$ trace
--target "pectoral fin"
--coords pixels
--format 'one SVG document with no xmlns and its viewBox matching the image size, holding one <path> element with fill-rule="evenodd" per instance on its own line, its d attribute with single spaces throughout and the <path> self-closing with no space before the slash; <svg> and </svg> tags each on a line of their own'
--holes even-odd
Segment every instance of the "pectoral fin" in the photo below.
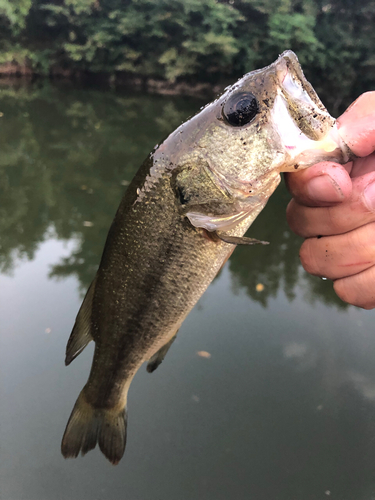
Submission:
<svg viewBox="0 0 375 500">
<path fill-rule="evenodd" d="M 87 292 L 77 316 L 76 320 L 67 345 L 66 351 L 65 366 L 69 365 L 83 350 L 90 341 L 93 340 L 91 333 L 91 318 L 92 304 L 95 288 L 96 277 L 91 284 Z"/>
<path fill-rule="evenodd" d="M 176 334 L 163 346 L 151 357 L 147 365 L 147 370 L 150 374 L 151 373 L 156 370 L 157 367 L 161 364 L 165 357 L 169 349 L 176 338 L 177 334 L 177 331 Z"/>
<path fill-rule="evenodd" d="M 241 211 L 233 214 L 227 215 L 220 215 L 216 216 L 210 215 L 206 215 L 202 213 L 196 212 L 187 212 L 186 215 L 192 225 L 199 228 L 203 228 L 211 232 L 222 229 L 227 230 L 231 229 L 235 227 L 245 219 L 249 216 L 249 211 Z"/>
<path fill-rule="evenodd" d="M 243 237 L 239 237 L 227 235 L 223 233 L 220 233 L 216 231 L 215 233 L 218 238 L 223 241 L 230 244 L 237 245 L 256 245 L 254 244 L 268 245 L 269 243 L 270 242 L 258 240 L 253 238 Z"/>
</svg>

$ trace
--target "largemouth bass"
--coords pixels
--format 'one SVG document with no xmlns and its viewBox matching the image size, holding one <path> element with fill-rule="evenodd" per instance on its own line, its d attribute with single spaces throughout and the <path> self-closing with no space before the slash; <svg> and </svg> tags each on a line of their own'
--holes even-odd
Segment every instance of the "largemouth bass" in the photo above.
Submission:
<svg viewBox="0 0 375 500">
<path fill-rule="evenodd" d="M 62 452 L 65 457 L 76 457 L 80 451 L 83 455 L 97 445 L 111 463 L 117 464 L 123 455 L 126 441 L 127 414 L 126 405 L 129 386 L 137 370 L 147 360 L 150 373 L 161 363 L 183 321 L 239 243 L 252 244 L 258 241 L 243 237 L 246 231 L 263 208 L 280 181 L 280 173 L 306 167 L 325 159 L 345 164 L 352 155 L 340 137 L 335 123 L 304 76 L 295 53 L 287 51 L 268 67 L 249 73 L 225 91 L 222 95 L 177 129 L 148 156 L 126 191 L 109 232 L 98 271 L 84 299 L 67 345 L 66 366 L 80 353 L 91 340 L 95 340 L 95 351 L 89 379 L 80 394 L 69 419 L 62 442 Z"/>
</svg>

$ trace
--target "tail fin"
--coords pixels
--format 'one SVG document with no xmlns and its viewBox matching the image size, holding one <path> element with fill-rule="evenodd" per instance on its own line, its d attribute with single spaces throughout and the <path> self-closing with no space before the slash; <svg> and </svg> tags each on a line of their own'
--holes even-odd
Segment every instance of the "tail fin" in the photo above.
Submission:
<svg viewBox="0 0 375 500">
<path fill-rule="evenodd" d="M 66 458 L 76 458 L 81 450 L 82 455 L 95 448 L 98 441 L 101 451 L 112 464 L 117 465 L 121 459 L 124 453 L 126 442 L 126 436 L 127 420 L 126 407 L 120 410 L 110 409 L 96 409 L 90 404 L 86 402 L 82 391 L 77 400 L 66 427 L 61 446 L 62 455 Z"/>
</svg>

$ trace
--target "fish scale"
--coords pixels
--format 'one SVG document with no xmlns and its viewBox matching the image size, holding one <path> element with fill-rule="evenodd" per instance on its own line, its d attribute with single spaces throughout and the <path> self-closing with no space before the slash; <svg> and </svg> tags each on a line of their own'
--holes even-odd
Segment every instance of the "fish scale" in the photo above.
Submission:
<svg viewBox="0 0 375 500">
<path fill-rule="evenodd" d="M 302 72 L 295 54 L 288 50 L 270 66 L 246 75 L 214 101 L 172 133 L 146 160 L 127 189 L 108 234 L 98 271 L 80 309 L 67 346 L 66 364 L 70 363 L 91 340 L 95 340 L 95 351 L 89 379 L 79 396 L 69 419 L 62 442 L 62 453 L 66 458 L 85 454 L 99 443 L 100 449 L 113 464 L 117 464 L 125 451 L 127 419 L 127 393 L 133 377 L 142 364 L 149 359 L 148 371 L 154 371 L 164 358 L 181 324 L 238 244 L 264 243 L 243 236 L 280 182 L 280 172 L 309 167 L 318 161 L 329 160 L 344 163 L 351 157 L 351 153 L 338 134 L 334 119 L 330 116 Z"/>
</svg>

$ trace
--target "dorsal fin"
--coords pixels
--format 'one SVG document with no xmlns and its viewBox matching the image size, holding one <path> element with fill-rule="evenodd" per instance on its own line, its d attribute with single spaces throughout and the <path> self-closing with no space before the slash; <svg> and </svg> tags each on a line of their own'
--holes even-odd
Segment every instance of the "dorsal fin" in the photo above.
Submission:
<svg viewBox="0 0 375 500">
<path fill-rule="evenodd" d="M 90 286 L 87 292 L 77 316 L 74 326 L 67 344 L 66 352 L 65 365 L 69 365 L 83 350 L 86 346 L 93 338 L 91 334 L 91 319 L 92 303 L 95 289 L 96 277 L 95 277 Z"/>
</svg>

